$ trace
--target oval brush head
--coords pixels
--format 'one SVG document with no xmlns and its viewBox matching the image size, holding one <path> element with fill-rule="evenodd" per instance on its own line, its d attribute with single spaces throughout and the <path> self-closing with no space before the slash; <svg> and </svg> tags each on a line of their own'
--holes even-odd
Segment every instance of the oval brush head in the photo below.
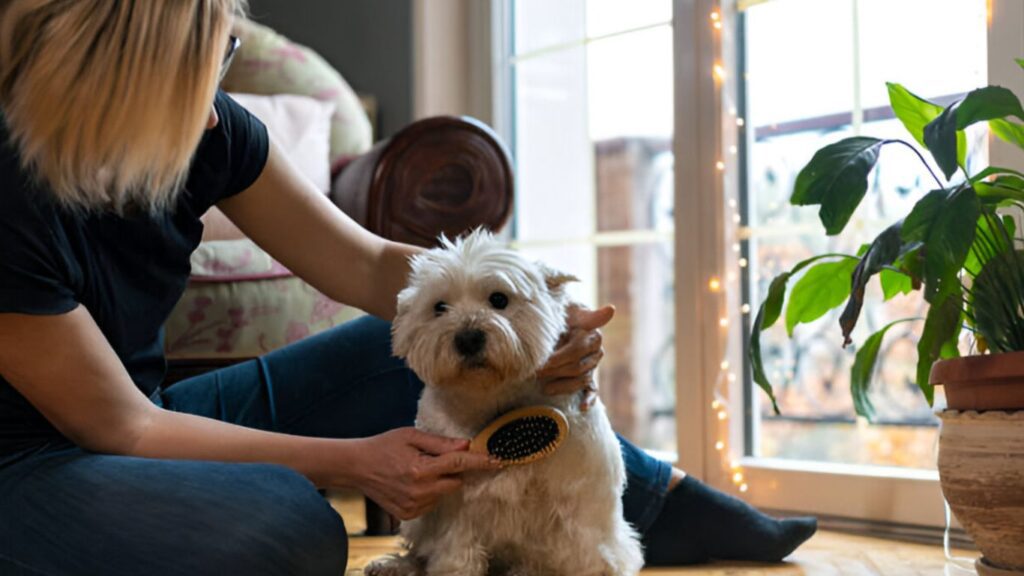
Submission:
<svg viewBox="0 0 1024 576">
<path fill-rule="evenodd" d="M 555 451 L 568 434 L 568 422 L 562 411 L 548 406 L 531 406 L 510 411 L 491 423 L 472 440 L 469 451 L 488 454 L 499 459 L 505 465 L 526 464 L 548 456 Z"/>
</svg>

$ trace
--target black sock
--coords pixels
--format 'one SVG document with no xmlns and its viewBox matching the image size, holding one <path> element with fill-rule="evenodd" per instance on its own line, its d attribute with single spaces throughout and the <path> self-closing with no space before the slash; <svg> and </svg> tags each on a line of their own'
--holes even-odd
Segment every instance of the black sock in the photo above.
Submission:
<svg viewBox="0 0 1024 576">
<path fill-rule="evenodd" d="M 643 538 L 647 566 L 664 566 L 700 563 L 713 559 L 779 562 L 815 533 L 817 526 L 817 519 L 809 517 L 777 520 L 762 513 L 739 499 L 709 487 L 688 475 L 667 495 L 664 508 Z"/>
</svg>

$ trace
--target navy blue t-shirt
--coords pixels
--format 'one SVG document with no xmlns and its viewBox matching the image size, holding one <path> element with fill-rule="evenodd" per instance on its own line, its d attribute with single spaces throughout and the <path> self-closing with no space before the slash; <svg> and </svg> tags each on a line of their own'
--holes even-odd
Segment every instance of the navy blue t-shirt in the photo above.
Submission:
<svg viewBox="0 0 1024 576">
<path fill-rule="evenodd" d="M 122 216 L 111 213 L 85 214 L 62 209 L 32 175 L 22 168 L 17 150 L 0 115 L 0 312 L 53 315 L 66 313 L 81 305 L 87 309 L 141 391 L 149 396 L 162 382 L 166 367 L 163 352 L 163 323 L 184 291 L 190 271 L 190 255 L 200 242 L 203 226 L 199 218 L 215 203 L 249 187 L 261 173 L 269 151 L 266 127 L 228 96 L 219 91 L 214 104 L 219 117 L 218 125 L 204 134 L 193 161 L 185 186 L 172 210 L 155 216 L 143 212 Z M 0 455 L 60 436 L 54 427 L 0 374 Z M 63 385 L 76 386 L 74 380 Z"/>
</svg>

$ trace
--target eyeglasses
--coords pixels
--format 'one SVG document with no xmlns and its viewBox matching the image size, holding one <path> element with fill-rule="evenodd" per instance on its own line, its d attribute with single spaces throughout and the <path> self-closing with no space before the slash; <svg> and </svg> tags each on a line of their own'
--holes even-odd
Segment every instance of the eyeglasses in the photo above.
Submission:
<svg viewBox="0 0 1024 576">
<path fill-rule="evenodd" d="M 241 40 L 238 36 L 230 35 L 224 58 L 221 67 L 219 80 L 223 80 L 226 75 L 235 54 L 241 44 Z"/>
</svg>

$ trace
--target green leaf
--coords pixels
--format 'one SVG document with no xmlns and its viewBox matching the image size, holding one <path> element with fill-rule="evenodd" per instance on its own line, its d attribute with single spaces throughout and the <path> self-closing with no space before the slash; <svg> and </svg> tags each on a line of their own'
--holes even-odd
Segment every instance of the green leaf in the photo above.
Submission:
<svg viewBox="0 0 1024 576">
<path fill-rule="evenodd" d="M 972 184 L 976 183 L 994 175 L 1011 175 L 1018 176 L 1024 183 L 1024 173 L 1010 168 L 990 166 L 971 177 L 968 181 Z"/>
<path fill-rule="evenodd" d="M 851 343 L 850 336 L 857 322 L 863 303 L 865 289 L 871 277 L 893 262 L 899 256 L 904 244 L 901 237 L 902 221 L 891 226 L 884 231 L 874 240 L 857 265 L 852 273 L 848 290 L 849 299 L 840 319 L 844 340 L 844 346 Z"/>
<path fill-rule="evenodd" d="M 923 243 L 918 242 L 909 249 L 894 262 L 893 267 L 910 277 L 913 289 L 920 289 L 923 283 L 924 273 L 924 247 Z"/>
<path fill-rule="evenodd" d="M 987 261 L 973 283 L 972 304 L 978 333 L 982 335 L 993 354 L 1024 350 L 1024 284 L 1024 251 L 1005 249 Z"/>
<path fill-rule="evenodd" d="M 929 309 L 922 335 L 918 343 L 917 383 L 931 406 L 934 400 L 934 389 L 929 380 L 931 366 L 939 359 L 953 357 L 957 354 L 956 346 L 961 328 L 962 301 L 959 294 L 953 294 L 938 302 L 932 304 Z"/>
<path fill-rule="evenodd" d="M 989 125 L 991 132 L 1002 140 L 1018 147 L 1024 150 L 1024 125 L 1001 119 L 989 120 Z"/>
<path fill-rule="evenodd" d="M 885 141 L 867 137 L 851 137 L 821 148 L 798 175 L 791 200 L 792 205 L 820 205 L 819 216 L 829 235 L 835 235 L 842 231 L 867 191 L 867 177 L 877 162 L 880 149 Z"/>
<path fill-rule="evenodd" d="M 845 258 L 835 262 L 828 262 L 816 265 L 803 275 L 792 290 L 786 310 L 786 326 L 788 334 L 792 337 L 794 327 L 798 324 L 810 322 L 819 318 L 845 301 L 851 291 L 851 276 L 858 263 L 858 258 Z"/>
<path fill-rule="evenodd" d="M 903 223 L 902 236 L 905 242 L 921 241 L 925 244 L 924 281 L 924 296 L 927 301 L 934 304 L 943 295 L 959 291 L 960 287 L 958 276 L 975 236 L 976 223 L 980 212 L 980 205 L 973 189 L 968 186 L 960 186 L 951 190 L 937 190 L 930 192 L 916 204 Z"/>
<path fill-rule="evenodd" d="M 958 168 L 958 132 L 977 122 L 1012 116 L 1024 119 L 1024 109 L 1015 95 L 1007 89 L 996 86 L 989 86 L 971 92 L 961 100 L 949 106 L 935 119 L 925 126 L 924 133 L 925 145 L 929 149 L 948 180 Z"/>
<path fill-rule="evenodd" d="M 1003 215 L 1001 219 L 1003 230 L 993 229 L 991 217 L 995 219 L 996 215 L 984 212 L 978 217 L 975 241 L 964 263 L 964 268 L 971 276 L 976 277 L 984 266 L 995 254 L 1007 251 L 1011 248 L 1011 241 L 1015 237 L 1016 223 L 1011 215 Z M 981 242 L 982 238 L 988 241 Z"/>
<path fill-rule="evenodd" d="M 760 341 L 760 336 L 762 332 L 765 309 L 764 303 L 758 311 L 752 326 L 750 341 L 750 356 L 754 382 L 767 394 L 771 401 L 774 413 L 779 416 L 780 412 L 770 381 L 768 379 L 764 369 Z"/>
<path fill-rule="evenodd" d="M 1018 63 L 1019 67 L 1020 65 L 1023 69 L 1024 67 L 1024 59 L 1018 59 L 1020 58 L 1014 60 Z"/>
<path fill-rule="evenodd" d="M 973 184 L 980 202 L 985 205 L 990 206 L 995 205 L 1001 207 L 1017 202 L 1024 202 L 1024 187 L 1015 180 L 1003 178 L 998 178 L 992 182 L 977 182 Z"/>
<path fill-rule="evenodd" d="M 942 106 L 931 102 L 914 94 L 899 84 L 889 82 L 887 85 L 891 107 L 894 113 L 907 130 L 922 147 L 926 147 L 924 136 L 924 129 L 926 125 L 940 115 L 943 110 Z M 965 165 L 966 151 L 966 136 L 962 132 L 957 135 L 958 165 Z"/>
<path fill-rule="evenodd" d="M 874 407 L 868 395 L 868 391 L 875 369 L 882 341 L 887 331 L 892 327 L 897 324 L 914 320 L 915 319 L 903 319 L 892 322 L 870 336 L 858 350 L 851 371 L 850 387 L 855 409 L 857 414 L 866 418 L 871 422 L 874 417 Z"/>
<path fill-rule="evenodd" d="M 880 273 L 880 283 L 883 291 L 884 301 L 888 301 L 897 295 L 902 294 L 906 295 L 913 291 L 913 283 L 912 278 L 908 275 L 894 270 L 884 269 Z"/>
<path fill-rule="evenodd" d="M 780 316 L 784 300 L 786 287 L 790 278 L 806 267 L 821 259 L 842 256 L 838 254 L 824 254 L 807 259 L 798 263 L 789 271 L 781 274 L 772 280 L 770 285 L 767 298 L 762 303 L 751 327 L 750 346 L 750 355 L 753 377 L 758 386 L 766 393 L 771 400 L 776 414 L 780 413 L 771 385 L 764 370 L 760 339 L 763 330 L 773 325 Z"/>
</svg>

